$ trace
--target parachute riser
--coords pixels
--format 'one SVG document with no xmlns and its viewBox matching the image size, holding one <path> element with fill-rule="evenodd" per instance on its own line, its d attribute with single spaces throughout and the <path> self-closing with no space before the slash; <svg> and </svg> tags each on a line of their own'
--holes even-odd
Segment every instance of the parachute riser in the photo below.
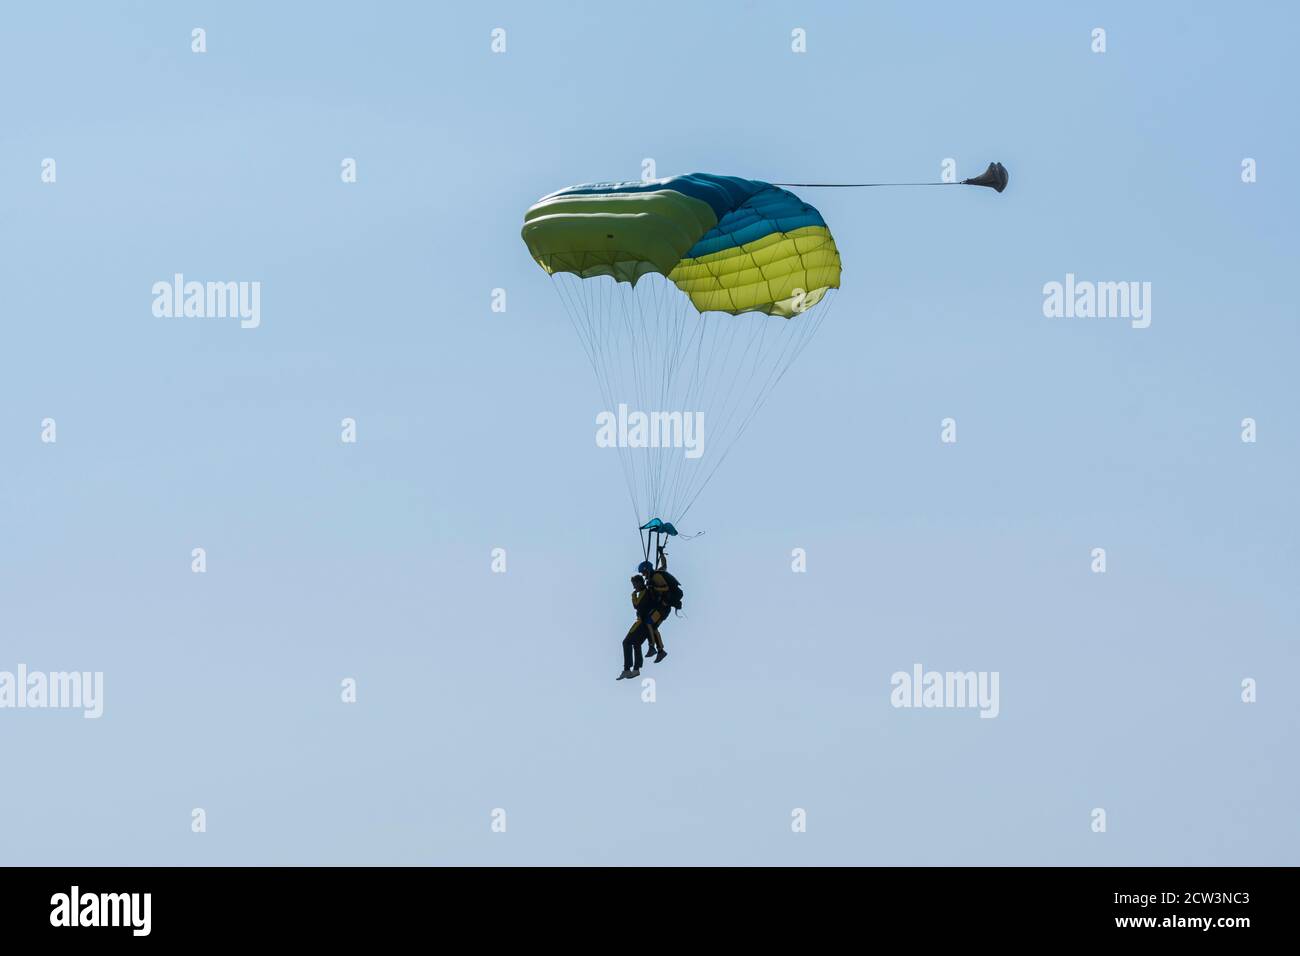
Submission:
<svg viewBox="0 0 1300 956">
<path fill-rule="evenodd" d="M 657 555 L 664 545 L 668 537 L 666 533 L 651 530 L 644 532 L 642 543 L 643 556 L 645 561 L 650 561 L 652 552 Z M 642 534 L 639 530 L 639 535 Z"/>
</svg>

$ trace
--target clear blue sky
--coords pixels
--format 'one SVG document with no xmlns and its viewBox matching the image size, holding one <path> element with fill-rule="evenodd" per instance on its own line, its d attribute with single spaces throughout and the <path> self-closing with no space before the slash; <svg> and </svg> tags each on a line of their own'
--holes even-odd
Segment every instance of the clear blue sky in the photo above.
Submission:
<svg viewBox="0 0 1300 956">
<path fill-rule="evenodd" d="M 104 671 L 105 714 L 0 710 L 2 862 L 31 864 L 462 863 L 1300 864 L 1297 829 L 1297 405 L 1295 10 L 1290 4 L 1012 4 L 555 4 L 41 4 L 5 9 L 0 37 L 0 260 L 4 265 L 0 400 L 0 669 Z M 554 293 L 518 238 L 523 210 L 540 195 L 577 181 L 637 178 L 647 156 L 663 175 L 701 170 L 782 181 L 934 178 L 947 156 L 969 177 L 997 158 L 1011 169 L 1011 189 L 811 191 L 844 254 L 844 283 L 832 316 L 690 514 L 707 535 L 672 552 L 688 593 L 688 618 L 671 622 L 652 706 L 616 676 L 636 543 L 614 454 L 593 444 L 596 386 Z M 152 317 L 150 285 L 177 272 L 199 279 L 262 281 L 262 327 Z M 892 709 L 889 676 L 918 662 L 930 669 L 999 671 L 1001 715 Z M 1152 325 L 1043 318 L 1041 289 L 1065 276 L 1153 283 Z M 338 703 L 342 678 L 359 681 L 359 703 Z M 491 548 L 507 548 L 509 573 L 490 574 Z M 958 420 L 957 445 L 939 443 L 940 419 Z M 343 417 L 358 419 L 358 444 L 339 443 Z M 358 159 L 359 183 L 340 183 L 342 158 Z M 207 548 L 208 573 L 190 573 L 191 548 Z M 209 53 L 189 52 L 194 26 L 206 27 Z M 1089 572 L 1092 548 L 1107 548 L 1107 574 Z M 190 833 L 191 808 L 208 811 L 208 833 Z M 808 30 L 808 53 L 790 53 L 792 28 Z M 808 810 L 808 833 L 790 833 L 793 807 Z M 1242 158 L 1258 160 L 1259 182 L 1240 182 Z M 57 419 L 57 445 L 38 440 L 44 417 Z M 507 53 L 489 52 L 492 28 L 507 29 Z M 1258 703 L 1239 701 L 1242 679 L 1258 680 Z M 494 807 L 508 811 L 508 833 L 489 832 Z M 1108 833 L 1090 832 L 1092 808 L 1108 811 Z M 808 551 L 808 573 L 790 573 L 794 547 Z M 1259 421 L 1256 444 L 1238 438 L 1245 416 Z M 39 182 L 44 158 L 57 160 L 57 185 Z M 494 287 L 508 290 L 508 312 L 489 311 Z M 1089 51 L 1097 26 L 1108 30 L 1108 53 Z"/>
</svg>

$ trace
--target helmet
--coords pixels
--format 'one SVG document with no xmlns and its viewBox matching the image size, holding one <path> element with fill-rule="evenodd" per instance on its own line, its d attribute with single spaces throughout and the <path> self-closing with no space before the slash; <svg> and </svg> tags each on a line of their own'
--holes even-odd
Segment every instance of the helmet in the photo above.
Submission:
<svg viewBox="0 0 1300 956">
<path fill-rule="evenodd" d="M 654 570 L 653 565 L 648 561 L 643 561 L 638 566 L 637 571 L 642 574 L 651 574 Z"/>
</svg>

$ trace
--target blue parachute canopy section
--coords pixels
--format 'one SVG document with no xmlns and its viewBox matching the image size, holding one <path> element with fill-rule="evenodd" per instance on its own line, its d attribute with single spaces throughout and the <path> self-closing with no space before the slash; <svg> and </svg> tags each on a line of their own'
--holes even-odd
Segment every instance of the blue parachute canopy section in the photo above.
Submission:
<svg viewBox="0 0 1300 956">
<path fill-rule="evenodd" d="M 678 532 L 673 524 L 664 522 L 657 517 L 652 519 L 638 530 L 661 534 L 665 534 L 671 536 L 677 536 Z"/>
</svg>

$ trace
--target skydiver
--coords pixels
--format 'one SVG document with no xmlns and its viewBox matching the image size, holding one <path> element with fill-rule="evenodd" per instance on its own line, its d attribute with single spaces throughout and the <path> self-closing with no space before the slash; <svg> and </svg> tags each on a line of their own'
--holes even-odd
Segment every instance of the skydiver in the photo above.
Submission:
<svg viewBox="0 0 1300 956">
<path fill-rule="evenodd" d="M 681 592 L 679 583 L 667 570 L 667 555 L 662 545 L 657 548 L 657 567 L 647 560 L 640 563 L 637 574 L 631 579 L 634 588 L 632 602 L 637 614 L 637 619 L 623 640 L 624 656 L 624 668 L 618 679 L 638 677 L 643 660 L 640 644 L 649 639 L 649 651 L 655 651 L 654 663 L 662 662 L 667 655 L 659 628 L 673 607 L 680 607 Z"/>
<path fill-rule="evenodd" d="M 663 643 L 660 627 L 670 612 L 670 600 L 671 584 L 662 572 L 667 570 L 666 553 L 661 546 L 658 550 L 657 567 L 644 560 L 638 568 L 638 572 L 646 576 L 647 588 L 652 598 L 643 615 L 639 609 L 638 615 L 643 617 L 647 624 L 650 632 L 650 649 L 657 651 L 653 662 L 660 663 L 667 655 Z"/>
<path fill-rule="evenodd" d="M 653 645 L 650 626 L 643 616 L 643 604 L 647 612 L 654 599 L 648 589 L 644 578 L 640 573 L 630 578 L 634 589 L 631 598 L 632 604 L 637 613 L 634 623 L 623 640 L 624 668 L 617 679 L 622 680 L 638 677 L 643 663 L 641 643 L 649 637 Z"/>
</svg>

